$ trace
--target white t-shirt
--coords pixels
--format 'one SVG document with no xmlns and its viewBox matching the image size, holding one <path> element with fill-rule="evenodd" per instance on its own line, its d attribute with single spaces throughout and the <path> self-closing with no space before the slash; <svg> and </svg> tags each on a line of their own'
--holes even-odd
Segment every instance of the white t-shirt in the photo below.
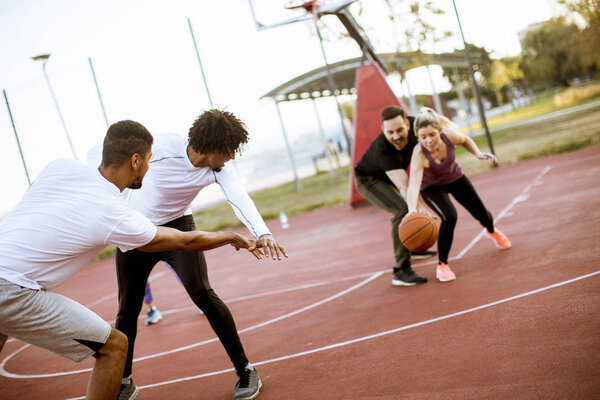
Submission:
<svg viewBox="0 0 600 400">
<path fill-rule="evenodd" d="M 173 133 L 154 134 L 153 154 L 150 159 L 150 167 L 143 181 L 142 187 L 137 190 L 132 190 L 129 196 L 129 205 L 140 212 L 156 225 L 161 225 L 187 214 L 191 214 L 191 204 L 201 189 L 213 183 L 218 184 L 237 217 L 249 230 L 256 237 L 270 233 L 254 203 L 247 193 L 234 168 L 226 163 L 220 172 L 213 171 L 209 167 L 198 168 L 193 165 L 187 155 L 187 148 L 189 141 L 185 138 Z M 101 147 L 97 146 L 88 152 L 88 164 L 95 166 L 99 165 L 101 160 Z"/>
<path fill-rule="evenodd" d="M 155 237 L 157 229 L 150 221 L 138 212 L 128 207 L 117 186 L 105 179 L 97 169 L 71 159 L 62 159 L 51 162 L 41 173 L 15 208 L 0 221 L 0 277 L 16 284 L 33 289 L 52 289 L 68 279 L 87 264 L 109 243 L 125 251 L 145 245 Z"/>
</svg>

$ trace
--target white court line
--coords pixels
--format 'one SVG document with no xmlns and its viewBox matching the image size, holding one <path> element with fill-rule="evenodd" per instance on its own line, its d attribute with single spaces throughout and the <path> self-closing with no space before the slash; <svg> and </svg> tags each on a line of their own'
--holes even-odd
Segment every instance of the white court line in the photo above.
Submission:
<svg viewBox="0 0 600 400">
<path fill-rule="evenodd" d="M 278 294 L 282 294 L 299 290 L 301 290 L 353 280 L 365 278 L 377 272 L 383 273 L 390 271 L 388 270 L 377 271 L 360 274 L 346 277 L 334 280 L 315 282 L 287 288 L 270 291 L 228 299 L 222 299 L 226 304 L 264 297 Z M 161 314 L 166 315 L 174 314 L 181 312 L 195 310 L 201 313 L 201 312 L 196 305 L 165 310 L 161 310 Z M 84 305 L 89 308 L 89 304 L 96 304 L 112 296 L 116 296 L 116 293 L 114 293 L 103 297 L 97 301 Z M 16 339 L 9 337 L 6 342 L 7 343 L 19 341 Z M 114 324 L 115 320 L 107 320 L 110 324 Z M 144 319 L 144 315 L 140 315 L 137 319 Z M 160 273 L 165 273 L 169 271 L 163 271 Z"/>
<path fill-rule="evenodd" d="M 273 295 L 286 293 L 294 291 L 308 289 L 321 286 L 338 283 L 346 281 L 359 279 L 371 276 L 374 272 L 370 272 L 357 275 L 341 278 L 334 281 L 332 280 L 310 283 L 292 287 L 270 291 L 228 299 L 223 299 L 223 302 L 227 304 Z M 180 312 L 193 310 L 202 313 L 196 305 L 183 307 L 165 310 L 166 311 L 161 310 L 161 314 L 164 315 L 174 314 Z M 137 319 L 143 319 L 144 315 L 140 315 Z M 112 320 L 108 323 L 114 323 L 116 320 Z"/>
<path fill-rule="evenodd" d="M 513 199 L 511 203 L 500 212 L 494 221 L 499 221 L 518 203 L 528 200 L 530 190 L 535 186 L 541 184 L 541 180 L 546 173 L 553 167 L 547 165 L 534 179 L 529 185 L 524 188 L 518 196 Z M 461 259 L 484 235 L 487 229 L 483 229 L 459 254 L 451 259 Z"/>
<path fill-rule="evenodd" d="M 100 298 L 85 305 L 84 306 L 91 309 L 93 307 L 107 300 L 112 299 L 117 297 L 117 293 L 115 292 L 112 293 L 101 297 Z"/>
<path fill-rule="evenodd" d="M 563 160 L 561 161 L 553 160 L 553 164 L 554 168 L 560 168 L 574 164 L 577 164 L 596 159 L 600 158 L 600 154 L 594 154 L 589 156 L 568 160 Z M 474 183 L 478 187 L 493 184 L 497 184 L 499 178 L 495 177 L 487 177 L 486 175 L 485 179 L 478 179 L 478 177 L 473 177 Z M 507 174 L 509 179 L 515 178 L 515 177 L 523 175 L 527 175 L 531 173 L 531 170 L 524 169 L 519 171 L 514 171 L 503 169 L 503 175 Z"/>
<path fill-rule="evenodd" d="M 118 292 L 113 292 L 87 304 L 83 305 L 86 306 L 84 307 L 91 308 L 105 301 L 110 299 L 117 298 L 118 296 Z M 156 279 L 168 273 L 170 271 L 166 270 L 165 271 L 161 271 L 157 273 L 153 274 L 148 278 L 148 282 L 151 282 Z"/>
<path fill-rule="evenodd" d="M 513 296 L 464 310 L 408 325 L 358 338 L 321 347 L 293 354 L 251 363 L 256 366 L 264 365 L 325 351 L 373 339 L 414 328 L 424 326 L 455 317 L 471 313 L 515 300 L 536 294 L 595 276 L 600 274 L 600 270 L 595 272 L 584 275 L 537 289 Z M 235 370 L 232 368 L 217 371 L 161 382 L 137 387 L 140 389 L 152 388 L 171 384 L 198 379 L 230 372 Z M 79 397 L 75 399 L 84 399 L 84 397 Z"/>
<path fill-rule="evenodd" d="M 258 324 L 246 328 L 238 331 L 238 333 L 244 333 L 291 317 L 324 304 L 349 293 L 361 287 L 382 275 L 378 272 L 377 272 L 361 282 L 347 289 L 327 298 L 297 310 Z M 155 354 L 137 358 L 133 360 L 135 362 L 145 360 L 186 350 L 205 344 L 215 342 L 219 340 L 218 337 L 214 337 L 214 338 L 186 346 Z"/>
<path fill-rule="evenodd" d="M 257 329 L 291 317 L 319 306 L 345 295 L 365 285 L 382 275 L 382 272 L 377 272 L 370 275 L 368 278 L 349 288 L 337 293 L 334 295 L 289 313 L 280 316 L 272 319 L 246 328 L 238 331 L 238 333 L 242 333 Z M 11 373 L 5 370 L 4 365 L 14 356 L 31 345 L 27 344 L 5 358 L 0 364 L 0 375 L 5 377 L 21 379 L 28 378 L 42 378 L 60 376 L 82 373 L 91 371 L 91 368 L 57 373 L 24 375 Z M 134 359 L 133 362 L 136 362 L 171 354 L 218 341 L 218 336 L 210 339 L 170 350 Z"/>
</svg>

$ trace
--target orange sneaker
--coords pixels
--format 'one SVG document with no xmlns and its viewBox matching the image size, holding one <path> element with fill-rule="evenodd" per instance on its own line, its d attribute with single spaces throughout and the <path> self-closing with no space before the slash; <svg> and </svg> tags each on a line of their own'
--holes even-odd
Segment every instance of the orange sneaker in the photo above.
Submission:
<svg viewBox="0 0 600 400">
<path fill-rule="evenodd" d="M 436 278 L 441 282 L 447 282 L 452 281 L 456 279 L 456 275 L 455 274 L 450 268 L 447 264 L 440 262 L 437 267 L 436 270 Z"/>
<path fill-rule="evenodd" d="M 511 243 L 507 236 L 497 229 L 496 228 L 494 233 L 492 233 L 486 232 L 489 237 L 493 240 L 497 248 L 502 249 L 500 250 L 508 249 L 511 247 Z"/>
</svg>

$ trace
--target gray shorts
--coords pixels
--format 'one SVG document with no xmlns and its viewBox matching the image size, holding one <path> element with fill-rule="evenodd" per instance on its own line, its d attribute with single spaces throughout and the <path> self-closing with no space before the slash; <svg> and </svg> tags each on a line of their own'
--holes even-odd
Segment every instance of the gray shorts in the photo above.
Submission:
<svg viewBox="0 0 600 400">
<path fill-rule="evenodd" d="M 0 333 L 49 350 L 57 354 L 77 362 L 81 361 L 94 354 L 103 346 L 111 332 L 111 326 L 98 315 L 80 304 L 62 295 L 42 290 L 36 290 L 25 288 L 0 278 Z"/>
</svg>

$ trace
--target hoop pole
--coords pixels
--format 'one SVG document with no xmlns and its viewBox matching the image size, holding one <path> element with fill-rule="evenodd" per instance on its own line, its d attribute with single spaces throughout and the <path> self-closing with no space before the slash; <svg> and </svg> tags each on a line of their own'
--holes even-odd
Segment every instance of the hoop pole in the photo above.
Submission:
<svg viewBox="0 0 600 400">
<path fill-rule="evenodd" d="M 313 14 L 314 18 L 314 24 L 318 35 L 319 41 L 320 46 L 324 61 L 329 85 L 330 87 L 332 97 L 333 96 L 339 113 L 342 130 L 346 141 L 348 156 L 349 154 L 351 157 L 350 150 L 352 146 L 350 139 L 344 123 L 343 113 L 335 92 L 335 83 L 327 58 L 323 43 L 323 39 L 320 30 L 318 26 L 318 17 L 316 12 Z"/>
</svg>

